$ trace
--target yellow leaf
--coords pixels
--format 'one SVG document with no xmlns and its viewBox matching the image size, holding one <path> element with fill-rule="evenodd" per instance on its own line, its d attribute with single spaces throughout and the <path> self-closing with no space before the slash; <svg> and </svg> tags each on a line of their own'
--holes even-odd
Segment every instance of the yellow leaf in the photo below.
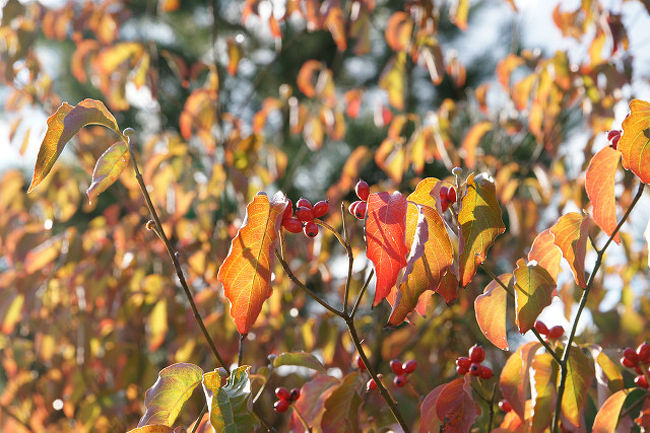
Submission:
<svg viewBox="0 0 650 433">
<path fill-rule="evenodd" d="M 93 172 L 91 184 L 86 192 L 91 203 L 98 195 L 104 191 L 115 182 L 130 161 L 130 156 L 127 144 L 123 141 L 119 141 L 110 146 L 98 159 Z"/>
</svg>

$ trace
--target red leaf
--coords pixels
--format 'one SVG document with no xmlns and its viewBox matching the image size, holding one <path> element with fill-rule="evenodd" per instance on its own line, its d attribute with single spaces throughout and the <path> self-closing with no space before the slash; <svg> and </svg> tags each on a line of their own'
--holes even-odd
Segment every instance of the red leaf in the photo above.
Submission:
<svg viewBox="0 0 650 433">
<path fill-rule="evenodd" d="M 507 293 L 497 281 L 492 280 L 486 287 L 483 293 L 475 299 L 474 306 L 477 323 L 484 334 L 495 346 L 503 350 L 508 350 L 507 333 L 507 317 L 506 313 L 507 301 Z M 499 280 L 507 287 L 512 279 L 512 274 L 503 274 L 498 276 Z"/>
<path fill-rule="evenodd" d="M 565 259 L 568 261 L 576 281 L 580 287 L 586 288 L 585 269 L 585 264 L 586 246 L 591 220 L 588 216 L 584 216 L 577 212 L 572 212 L 562 216 L 556 224 L 550 229 L 554 236 L 554 243 L 560 248 Z"/>
<path fill-rule="evenodd" d="M 436 413 L 438 418 L 445 421 L 444 433 L 468 433 L 470 428 L 480 413 L 480 408 L 475 404 L 471 391 L 470 382 L 470 375 L 456 379 L 446 384 L 440 393 L 436 403 Z"/>
<path fill-rule="evenodd" d="M 376 291 L 373 306 L 378 305 L 390 292 L 391 288 L 395 285 L 399 272 L 406 264 L 406 256 L 408 252 L 405 242 L 407 201 L 401 193 L 395 191 L 391 196 L 388 192 L 370 193 L 367 203 L 366 235 L 367 241 L 367 257 L 373 262 L 377 278 Z"/>
<path fill-rule="evenodd" d="M 586 172 L 586 177 L 585 188 L 588 196 L 593 206 L 593 218 L 596 224 L 607 234 L 611 235 L 617 226 L 615 193 L 614 189 L 615 185 L 615 176 L 622 153 L 608 146 L 598 152 L 591 160 Z M 614 238 L 617 243 L 620 243 L 620 238 L 618 232 Z"/>
<path fill-rule="evenodd" d="M 446 384 L 442 384 L 433 389 L 423 400 L 420 409 L 421 417 L 419 433 L 424 433 L 439 432 L 442 424 L 441 420 L 438 418 L 436 410 L 436 405 L 442 391 Z"/>
</svg>

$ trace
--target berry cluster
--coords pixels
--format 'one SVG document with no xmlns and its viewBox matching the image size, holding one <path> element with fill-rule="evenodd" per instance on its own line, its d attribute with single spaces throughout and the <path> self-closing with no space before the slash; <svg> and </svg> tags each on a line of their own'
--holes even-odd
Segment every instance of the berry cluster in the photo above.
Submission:
<svg viewBox="0 0 650 433">
<path fill-rule="evenodd" d="M 417 366 L 417 361 L 413 360 L 410 360 L 403 363 L 396 359 L 390 360 L 390 367 L 392 371 L 396 376 L 393 381 L 394 385 L 398 387 L 402 387 L 406 385 L 408 376 L 416 370 Z"/>
<path fill-rule="evenodd" d="M 279 387 L 275 389 L 275 394 L 278 399 L 274 404 L 274 410 L 278 413 L 282 413 L 286 411 L 292 403 L 296 401 L 300 396 L 300 391 L 298 388 L 294 388 L 290 391 L 283 387 Z"/>
<path fill-rule="evenodd" d="M 452 186 L 448 187 L 443 185 L 440 190 L 440 202 L 442 211 L 444 212 L 448 209 L 449 205 L 455 203 L 457 199 L 456 189 Z"/>
<path fill-rule="evenodd" d="M 479 377 L 483 379 L 490 379 L 494 372 L 488 367 L 480 364 L 485 360 L 485 351 L 480 345 L 474 345 L 469 350 L 469 357 L 459 357 L 456 361 L 456 370 L 458 374 L 463 375 L 469 373 L 473 376 Z"/>
<path fill-rule="evenodd" d="M 549 329 L 543 322 L 537 320 L 534 324 L 535 330 L 540 334 L 545 336 L 549 340 L 557 340 L 561 338 L 564 334 L 564 328 L 561 326 L 554 326 Z"/>
<path fill-rule="evenodd" d="M 637 386 L 645 389 L 649 388 L 648 377 L 650 377 L 650 344 L 645 342 L 637 347 L 636 351 L 632 348 L 628 347 L 623 351 L 623 355 L 620 360 L 621 364 L 625 367 L 632 369 L 636 372 L 637 376 L 634 381 Z"/>
<path fill-rule="evenodd" d="M 326 214 L 329 209 L 329 205 L 327 201 L 320 201 L 312 206 L 311 202 L 304 198 L 300 198 L 296 204 L 295 216 L 294 217 L 293 205 L 290 199 L 282 218 L 282 226 L 290 232 L 295 233 L 303 231 L 305 235 L 311 238 L 315 237 L 318 233 L 318 226 L 313 220 L 316 218 L 320 218 Z"/>
<path fill-rule="evenodd" d="M 355 192 L 360 200 L 354 202 L 348 207 L 348 211 L 354 216 L 358 219 L 364 219 L 366 215 L 367 207 L 367 200 L 370 192 L 369 186 L 365 181 L 359 180 L 355 187 Z"/>
<path fill-rule="evenodd" d="M 608 133 L 607 138 L 610 143 L 610 145 L 613 149 L 617 149 L 617 146 L 621 136 L 622 131 L 620 130 L 610 130 Z"/>
</svg>

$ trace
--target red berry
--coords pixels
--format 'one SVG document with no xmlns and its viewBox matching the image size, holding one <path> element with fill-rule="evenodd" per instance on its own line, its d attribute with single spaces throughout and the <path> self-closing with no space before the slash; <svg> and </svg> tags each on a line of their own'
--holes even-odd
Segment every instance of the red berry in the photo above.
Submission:
<svg viewBox="0 0 650 433">
<path fill-rule="evenodd" d="M 398 387 L 402 387 L 406 385 L 407 381 L 406 376 L 402 375 L 399 375 L 395 377 L 393 381 L 396 386 Z"/>
<path fill-rule="evenodd" d="M 535 330 L 540 334 L 543 335 L 548 335 L 549 331 L 548 327 L 542 322 L 538 320 L 537 320 L 534 325 Z"/>
<path fill-rule="evenodd" d="M 564 333 L 564 331 L 563 327 L 558 325 L 553 327 L 549 329 L 548 338 L 553 339 L 557 339 L 561 338 Z"/>
<path fill-rule="evenodd" d="M 296 210 L 295 214 L 297 218 L 301 221 L 306 222 L 312 221 L 314 217 L 313 212 L 311 208 L 304 207 L 300 207 Z"/>
<path fill-rule="evenodd" d="M 505 400 L 501 400 L 498 404 L 499 409 L 503 411 L 504 412 L 509 412 L 512 410 L 512 406 L 511 405 L 508 401 L 504 399 Z"/>
<path fill-rule="evenodd" d="M 617 146 L 621 136 L 619 135 L 615 136 L 614 136 L 610 142 L 610 146 L 614 149 L 617 149 Z"/>
<path fill-rule="evenodd" d="M 369 186 L 365 181 L 361 180 L 359 180 L 356 185 L 355 188 L 355 192 L 359 199 L 363 201 L 367 201 L 370 192 L 369 187 Z"/>
<path fill-rule="evenodd" d="M 615 136 L 619 136 L 621 135 L 621 131 L 619 130 L 611 130 L 608 132 L 607 139 L 609 141 L 611 141 Z"/>
<path fill-rule="evenodd" d="M 286 412 L 290 405 L 290 402 L 287 400 L 280 399 L 282 400 L 277 400 L 274 404 L 274 409 L 277 413 L 281 413 Z"/>
<path fill-rule="evenodd" d="M 291 199 L 288 199 L 288 202 L 287 207 L 286 207 L 282 218 L 283 220 L 289 218 L 293 216 L 293 205 Z"/>
<path fill-rule="evenodd" d="M 290 396 L 290 392 L 285 388 L 283 387 L 279 387 L 275 389 L 275 394 L 278 399 L 283 400 L 290 400 L 291 394 Z"/>
<path fill-rule="evenodd" d="M 315 237 L 318 233 L 318 226 L 312 221 L 308 221 L 305 225 L 303 230 L 306 236 L 310 237 L 311 238 Z"/>
<path fill-rule="evenodd" d="M 475 345 L 470 348 L 469 352 L 469 356 L 470 360 L 474 363 L 481 363 L 485 358 L 485 353 L 484 349 L 480 346 L 479 345 Z"/>
<path fill-rule="evenodd" d="M 634 368 L 636 364 L 628 358 L 627 358 L 623 356 L 623 357 L 620 358 L 620 362 L 624 367 L 629 368 Z"/>
<path fill-rule="evenodd" d="M 359 201 L 357 206 L 355 208 L 354 216 L 359 219 L 364 219 L 366 215 L 367 207 L 367 203 L 363 201 Z"/>
<path fill-rule="evenodd" d="M 290 232 L 295 233 L 299 233 L 302 229 L 303 225 L 301 221 L 298 219 L 294 217 L 289 217 L 291 218 L 284 219 L 282 222 L 282 226 L 287 230 Z"/>
<path fill-rule="evenodd" d="M 443 214 L 448 208 L 449 204 L 446 198 L 441 198 L 441 199 L 440 203 Z"/>
<path fill-rule="evenodd" d="M 455 203 L 457 199 L 456 191 L 454 187 L 452 185 L 448 190 L 446 196 L 447 201 L 451 203 Z"/>
<path fill-rule="evenodd" d="M 456 370 L 459 375 L 464 375 L 468 373 L 470 368 L 458 365 L 457 364 Z"/>
<path fill-rule="evenodd" d="M 299 207 L 306 207 L 310 209 L 312 209 L 312 205 L 310 201 L 304 198 L 300 198 L 297 202 L 296 205 L 297 209 Z"/>
<path fill-rule="evenodd" d="M 645 364 L 646 364 L 650 363 L 650 344 L 649 344 L 645 342 L 638 346 L 636 352 L 640 361 Z"/>
<path fill-rule="evenodd" d="M 439 195 L 441 200 L 447 200 L 448 188 L 447 186 L 442 186 L 439 191 Z"/>
<path fill-rule="evenodd" d="M 299 398 L 301 394 L 299 389 L 297 388 L 293 388 L 290 393 L 290 401 L 295 401 Z"/>
<path fill-rule="evenodd" d="M 327 201 L 319 201 L 314 205 L 312 210 L 314 218 L 320 218 L 326 214 L 327 214 L 329 209 L 329 205 Z"/>
<path fill-rule="evenodd" d="M 366 385 L 366 389 L 369 391 L 375 390 L 377 388 L 377 384 L 373 378 L 369 379 Z"/>
<path fill-rule="evenodd" d="M 636 377 L 634 381 L 636 385 L 642 388 L 646 388 L 646 390 L 649 386 L 649 385 L 645 376 L 641 375 L 640 375 Z"/>
<path fill-rule="evenodd" d="M 633 349 L 629 347 L 623 351 L 623 356 L 631 361 L 636 365 L 639 361 L 639 358 L 637 354 L 634 349 Z"/>
<path fill-rule="evenodd" d="M 366 367 L 362 359 L 358 354 L 355 358 L 355 362 L 359 370 L 364 371 L 366 370 Z"/>
<path fill-rule="evenodd" d="M 481 372 L 481 365 L 478 363 L 473 363 L 470 365 L 469 372 L 470 374 L 474 376 L 480 376 Z"/>
<path fill-rule="evenodd" d="M 456 361 L 456 365 L 463 368 L 469 369 L 470 366 L 472 362 L 469 357 L 458 357 Z"/>
<path fill-rule="evenodd" d="M 394 359 L 390 361 L 390 367 L 393 372 L 397 375 L 401 375 L 405 373 L 402 367 L 402 363 L 398 360 Z"/>
<path fill-rule="evenodd" d="M 479 375 L 481 378 L 486 380 L 491 378 L 493 376 L 493 372 L 489 367 L 481 365 L 480 367 L 479 374 Z"/>
<path fill-rule="evenodd" d="M 403 363 L 402 367 L 403 371 L 407 374 L 410 374 L 414 372 L 417 368 L 417 361 L 415 360 L 410 360 L 404 363 Z"/>
</svg>

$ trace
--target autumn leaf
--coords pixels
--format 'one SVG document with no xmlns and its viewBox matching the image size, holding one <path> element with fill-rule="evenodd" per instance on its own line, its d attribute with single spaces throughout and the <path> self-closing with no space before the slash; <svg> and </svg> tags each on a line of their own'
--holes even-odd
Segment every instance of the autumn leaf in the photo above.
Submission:
<svg viewBox="0 0 650 433">
<path fill-rule="evenodd" d="M 315 96 L 316 91 L 313 83 L 315 82 L 314 76 L 315 72 L 322 69 L 322 63 L 316 60 L 307 60 L 301 67 L 296 80 L 297 85 L 299 90 L 309 98 Z"/>
<path fill-rule="evenodd" d="M 398 11 L 391 15 L 388 21 L 385 33 L 385 36 L 387 43 L 392 50 L 397 51 L 402 51 L 407 49 L 409 45 L 414 22 L 410 18 L 409 13 Z"/>
<path fill-rule="evenodd" d="M 325 411 L 323 415 L 321 426 L 323 433 L 356 433 L 360 432 L 359 425 L 359 407 L 361 403 L 361 398 L 359 394 L 360 382 L 358 373 L 351 373 L 344 378 L 342 382 L 329 396 L 325 401 Z"/>
<path fill-rule="evenodd" d="M 531 433 L 543 433 L 551 423 L 556 397 L 555 384 L 555 379 L 557 375 L 557 368 L 554 360 L 551 354 L 547 353 L 544 353 L 534 356 L 531 365 L 532 373 L 532 383 L 534 387 L 534 397 L 532 405 Z"/>
<path fill-rule="evenodd" d="M 616 213 L 615 184 L 615 177 L 621 155 L 621 153 L 608 145 L 594 155 L 589 164 L 586 173 L 585 189 L 593 207 L 593 217 L 594 221 L 606 234 L 611 236 L 617 225 Z M 617 232 L 613 240 L 620 244 L 620 235 Z"/>
<path fill-rule="evenodd" d="M 508 359 L 501 373 L 499 382 L 499 386 L 504 397 L 511 405 L 520 418 L 524 420 L 525 404 L 528 397 L 529 384 L 528 377 L 528 372 L 535 354 L 541 345 L 537 342 L 530 342 L 522 345 Z"/>
<path fill-rule="evenodd" d="M 419 432 L 424 433 L 439 432 L 442 425 L 442 421 L 438 417 L 436 410 L 436 405 L 442 391 L 446 384 L 441 384 L 428 393 L 422 401 L 420 409 L 420 427 Z"/>
<path fill-rule="evenodd" d="M 631 114 L 622 122 L 623 133 L 618 144 L 618 149 L 622 155 L 623 166 L 639 177 L 642 182 L 650 184 L 650 103 L 636 99 L 631 101 L 630 106 Z"/>
<path fill-rule="evenodd" d="M 472 395 L 470 381 L 470 375 L 464 377 L 458 378 L 446 384 L 441 391 L 436 403 L 436 414 L 439 419 L 445 421 L 445 426 L 444 431 L 447 433 L 468 433 L 472 425 L 480 413 L 480 409 L 476 404 Z"/>
<path fill-rule="evenodd" d="M 492 129 L 492 122 L 488 121 L 484 121 L 473 125 L 462 141 L 461 147 L 465 154 L 465 163 L 468 168 L 473 169 L 476 167 L 477 156 L 476 155 L 478 146 L 484 135 Z"/>
<path fill-rule="evenodd" d="M 629 390 L 623 389 L 611 395 L 599 409 L 595 417 L 592 429 L 592 433 L 615 433 L 622 408 L 630 392 Z"/>
<path fill-rule="evenodd" d="M 34 190 L 49 173 L 66 145 L 72 137 L 78 133 L 81 128 L 90 125 L 102 125 L 120 134 L 115 118 L 104 105 L 101 101 L 90 99 L 85 99 L 76 106 L 72 106 L 64 102 L 47 121 L 47 131 L 39 150 L 33 176 L 28 193 Z"/>
<path fill-rule="evenodd" d="M 510 81 L 512 72 L 517 68 L 525 63 L 523 58 L 511 53 L 499 62 L 496 69 L 496 73 L 497 79 L 502 86 L 506 91 L 510 91 Z"/>
<path fill-rule="evenodd" d="M 486 338 L 497 347 L 503 350 L 509 350 L 507 338 L 507 315 L 506 311 L 508 294 L 504 288 L 496 281 L 492 280 L 485 288 L 483 294 L 479 295 L 474 302 L 474 307 L 477 323 Z M 511 282 L 513 275 L 507 273 L 496 277 L 507 287 Z"/>
<path fill-rule="evenodd" d="M 177 363 L 164 368 L 159 372 L 158 379 L 151 388 L 149 388 L 145 394 L 145 413 L 138 423 L 138 427 L 142 427 L 148 425 L 159 424 L 172 427 L 183 405 L 190 397 L 196 387 L 200 384 L 203 373 L 202 369 L 193 364 L 187 363 Z"/>
<path fill-rule="evenodd" d="M 567 376 L 565 390 L 562 400 L 561 407 L 565 421 L 570 423 L 577 428 L 581 425 L 583 408 L 587 400 L 587 392 L 594 377 L 594 370 L 589 360 L 579 347 L 571 347 L 567 364 Z"/>
<path fill-rule="evenodd" d="M 590 218 L 577 212 L 572 212 L 562 216 L 554 226 L 550 229 L 554 236 L 554 242 L 561 250 L 564 258 L 568 261 L 577 283 L 581 288 L 586 288 L 585 269 L 585 264 L 586 246 L 588 238 L 588 233 L 591 223 Z"/>
<path fill-rule="evenodd" d="M 532 328 L 536 319 L 544 308 L 552 303 L 552 291 L 556 287 L 556 283 L 547 271 L 542 267 L 538 265 L 526 264 L 524 259 L 517 260 L 517 267 L 514 271 L 515 287 L 515 301 L 516 323 L 522 335 Z"/>
<path fill-rule="evenodd" d="M 273 361 L 273 366 L 278 367 L 286 365 L 297 366 L 309 368 L 323 373 L 325 372 L 325 368 L 321 362 L 312 354 L 304 352 L 294 352 L 288 353 L 284 352 L 276 356 Z"/>
<path fill-rule="evenodd" d="M 554 236 L 550 229 L 547 229 L 538 234 L 533 243 L 527 257 L 529 262 L 536 261 L 538 265 L 544 268 L 556 282 L 560 270 L 560 264 L 562 257 L 562 252 L 554 242 Z"/>
<path fill-rule="evenodd" d="M 339 388 L 336 386 L 340 384 L 340 380 L 324 374 L 316 374 L 312 379 L 307 382 L 301 387 L 300 396 L 294 405 L 310 426 L 321 426 L 321 419 L 325 409 L 325 402 L 333 391 Z M 295 411 L 292 415 L 291 424 L 292 431 L 299 433 L 306 431 Z"/>
<path fill-rule="evenodd" d="M 619 364 L 614 362 L 606 355 L 601 347 L 593 343 L 589 348 L 591 356 L 594 361 L 595 378 L 597 383 L 598 407 L 602 406 L 611 393 L 623 389 L 623 377 L 620 371 Z"/>
<path fill-rule="evenodd" d="M 126 433 L 172 433 L 175 431 L 171 427 L 164 425 L 145 425 L 147 426 L 138 427 L 130 430 Z"/>
<path fill-rule="evenodd" d="M 167 334 L 168 329 L 167 310 L 167 298 L 163 298 L 157 301 L 148 317 L 148 321 L 150 336 L 148 343 L 148 348 L 150 352 L 152 352 L 159 348 L 163 343 Z"/>
<path fill-rule="evenodd" d="M 399 272 L 406 264 L 406 257 L 408 250 L 405 242 L 406 224 L 407 200 L 400 192 L 394 192 L 391 196 L 388 192 L 370 193 L 367 202 L 366 236 L 367 240 L 367 257 L 373 262 L 377 279 L 375 296 L 373 306 L 378 305 L 390 292 L 391 288 L 395 285 Z"/>
<path fill-rule="evenodd" d="M 231 302 L 230 314 L 234 321 L 240 334 L 246 334 L 257 318 L 262 308 L 263 302 L 272 294 L 271 281 L 273 250 L 276 239 L 281 217 L 288 202 L 283 193 L 277 192 L 270 202 L 265 193 L 259 193 L 248 206 L 244 223 L 233 240 L 228 254 L 218 272 L 217 278 L 223 284 L 225 295 Z"/>
<path fill-rule="evenodd" d="M 91 203 L 99 194 L 103 192 L 116 181 L 124 169 L 130 163 L 130 156 L 128 146 L 124 141 L 119 141 L 110 146 L 98 159 L 93 172 L 91 184 L 86 193 Z"/>
<path fill-rule="evenodd" d="M 460 28 L 462 30 L 467 30 L 467 22 L 470 6 L 470 0 L 454 0 L 450 9 L 450 21 Z"/>
<path fill-rule="evenodd" d="M 458 217 L 458 221 L 461 227 L 461 236 L 459 241 L 460 281 L 463 287 L 469 284 L 479 265 L 485 260 L 487 251 L 494 241 L 496 237 L 506 231 L 502 220 L 500 207 L 496 197 L 496 189 L 492 179 L 484 175 L 475 176 L 471 174 L 467 180 L 467 192 L 463 198 Z"/>
<path fill-rule="evenodd" d="M 231 372 L 225 384 L 221 385 L 222 379 L 218 371 L 206 373 L 203 377 L 202 383 L 207 403 L 210 423 L 215 432 L 226 433 L 254 433 L 258 423 L 256 417 L 249 411 L 248 406 L 251 391 L 249 374 L 250 366 L 245 365 L 239 367 Z"/>
<path fill-rule="evenodd" d="M 337 2 L 332 2 L 329 10 L 325 19 L 325 24 L 330 32 L 339 51 L 343 52 L 347 49 L 346 28 L 346 23 L 341 5 Z"/>
<path fill-rule="evenodd" d="M 390 105 L 399 110 L 404 110 L 404 104 L 405 79 L 406 69 L 406 52 L 399 52 L 389 61 L 381 75 L 379 86 L 388 92 L 388 98 Z"/>
</svg>

